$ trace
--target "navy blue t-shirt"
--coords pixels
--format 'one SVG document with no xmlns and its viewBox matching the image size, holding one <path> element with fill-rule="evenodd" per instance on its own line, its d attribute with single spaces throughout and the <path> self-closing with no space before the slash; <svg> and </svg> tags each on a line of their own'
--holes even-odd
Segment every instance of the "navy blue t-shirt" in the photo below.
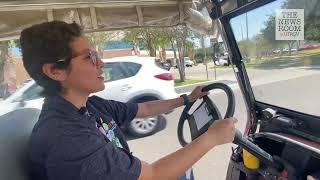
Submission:
<svg viewBox="0 0 320 180">
<path fill-rule="evenodd" d="M 83 113 L 72 104 L 60 96 L 46 98 L 38 121 L 35 126 L 31 135 L 29 146 L 30 172 L 33 180 L 69 180 L 73 179 L 82 180 L 137 180 L 140 174 L 141 168 L 141 161 L 131 154 L 129 148 L 119 127 L 123 124 L 131 121 L 135 117 L 138 110 L 138 105 L 133 103 L 123 103 L 109 100 L 105 100 L 94 95 L 88 99 L 87 106 L 88 113 Z M 97 127 L 102 127 L 107 131 L 104 135 Z M 114 139 L 110 139 L 111 135 Z"/>
</svg>

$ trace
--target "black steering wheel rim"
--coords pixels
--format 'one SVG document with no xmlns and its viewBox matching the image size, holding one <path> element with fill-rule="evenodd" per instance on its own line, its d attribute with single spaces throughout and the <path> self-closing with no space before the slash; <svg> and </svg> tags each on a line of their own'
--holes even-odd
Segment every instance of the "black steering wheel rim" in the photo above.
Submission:
<svg viewBox="0 0 320 180">
<path fill-rule="evenodd" d="M 227 85 L 223 83 L 213 83 L 203 87 L 202 91 L 206 91 L 207 92 L 211 90 L 218 89 L 222 90 L 226 93 L 228 100 L 228 105 L 224 119 L 232 117 L 234 115 L 235 107 L 235 101 L 234 94 L 231 88 Z M 183 146 L 189 144 L 185 141 L 183 133 L 183 125 L 190 115 L 189 116 L 188 112 L 196 101 L 192 102 L 191 102 L 187 105 L 185 107 L 181 114 L 178 124 L 177 132 L 179 143 Z M 215 104 L 208 96 L 204 96 L 203 99 L 212 110 L 216 113 L 215 118 L 218 119 L 222 119 L 221 115 L 219 110 Z"/>
</svg>

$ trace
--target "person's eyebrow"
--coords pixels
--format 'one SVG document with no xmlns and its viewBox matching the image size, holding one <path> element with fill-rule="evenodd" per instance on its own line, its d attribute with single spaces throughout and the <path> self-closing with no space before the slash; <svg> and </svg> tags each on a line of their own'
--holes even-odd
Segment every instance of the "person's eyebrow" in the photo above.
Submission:
<svg viewBox="0 0 320 180">
<path fill-rule="evenodd" d="M 81 53 L 81 54 L 88 53 L 92 50 L 89 48 L 84 49 Z"/>
<path fill-rule="evenodd" d="M 83 50 L 79 53 L 73 55 L 73 57 L 83 56 L 88 54 L 89 53 L 91 49 L 87 48 Z"/>
</svg>

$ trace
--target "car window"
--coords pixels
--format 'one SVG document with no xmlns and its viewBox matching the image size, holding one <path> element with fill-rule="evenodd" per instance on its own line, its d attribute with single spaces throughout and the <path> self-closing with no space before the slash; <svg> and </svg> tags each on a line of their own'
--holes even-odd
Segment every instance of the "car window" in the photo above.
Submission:
<svg viewBox="0 0 320 180">
<path fill-rule="evenodd" d="M 22 93 L 23 94 L 16 99 L 12 101 L 16 102 L 20 102 L 33 100 L 38 99 L 44 97 L 41 94 L 41 93 L 43 90 L 44 89 L 40 86 L 36 84 L 33 85 L 28 89 Z"/>
<path fill-rule="evenodd" d="M 262 102 L 297 111 L 319 116 L 320 96 L 319 92 L 320 88 L 319 82 L 320 78 L 320 14 L 317 12 L 320 7 L 320 1 L 310 0 L 278 0 L 233 18 L 230 21 L 243 61 L 246 67 L 256 100 Z"/>
<path fill-rule="evenodd" d="M 138 71 L 140 70 L 141 66 L 140 64 L 128 62 L 113 62 L 111 63 L 105 63 L 104 68 L 105 77 L 105 81 L 114 81 L 131 77 L 137 74 Z"/>
<path fill-rule="evenodd" d="M 136 75 L 139 71 L 141 67 L 141 64 L 130 62 L 125 62 L 123 63 L 122 64 L 123 68 L 127 73 L 129 76 L 130 77 Z"/>
</svg>

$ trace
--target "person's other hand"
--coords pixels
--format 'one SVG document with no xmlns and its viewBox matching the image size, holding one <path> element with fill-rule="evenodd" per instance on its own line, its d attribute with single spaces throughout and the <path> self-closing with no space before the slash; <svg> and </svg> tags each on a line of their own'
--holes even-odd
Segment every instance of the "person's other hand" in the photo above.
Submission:
<svg viewBox="0 0 320 180">
<path fill-rule="evenodd" d="M 198 99 L 202 98 L 204 96 L 210 94 L 207 92 L 202 92 L 202 88 L 205 86 L 197 86 L 188 96 L 189 101 L 192 102 L 196 101 Z"/>
<path fill-rule="evenodd" d="M 216 145 L 220 145 L 232 142 L 234 140 L 236 128 L 235 129 L 235 124 L 237 121 L 237 119 L 235 118 L 226 118 L 228 119 L 218 120 L 216 121 L 211 125 L 206 133 L 210 138 L 208 139 L 211 139 L 214 146 Z"/>
</svg>

